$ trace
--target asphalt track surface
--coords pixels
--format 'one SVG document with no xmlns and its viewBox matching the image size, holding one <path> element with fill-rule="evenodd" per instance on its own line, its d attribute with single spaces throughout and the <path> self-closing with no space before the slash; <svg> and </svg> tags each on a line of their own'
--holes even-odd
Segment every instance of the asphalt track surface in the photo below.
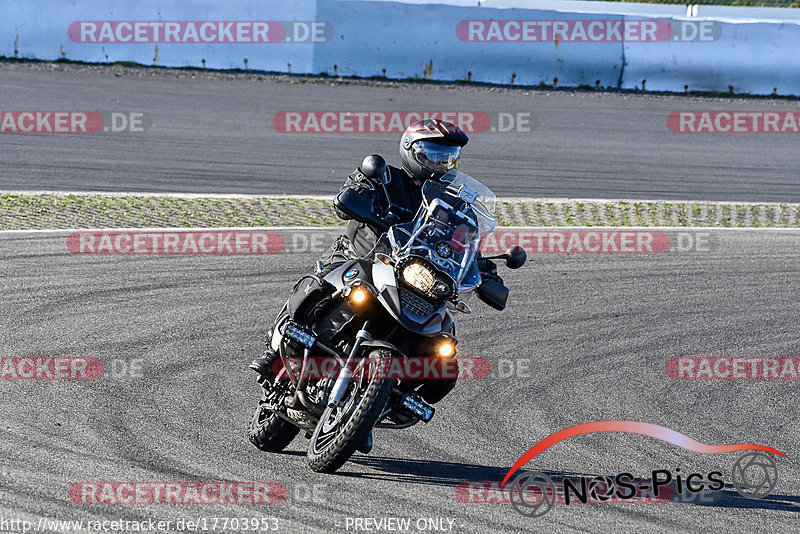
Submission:
<svg viewBox="0 0 800 534">
<path fill-rule="evenodd" d="M 522 270 L 502 272 L 513 293 L 509 308 L 500 314 L 476 302 L 473 315 L 459 317 L 460 355 L 485 357 L 493 363 L 489 378 L 463 381 L 438 407 L 434 421 L 402 431 L 378 430 L 371 455 L 356 454 L 336 475 L 316 475 L 307 468 L 304 456 L 307 441 L 299 435 L 283 454 L 262 454 L 247 441 L 246 430 L 258 392 L 247 363 L 260 351 L 263 332 L 294 280 L 310 270 L 316 255 L 310 252 L 257 256 L 92 256 L 67 253 L 65 233 L 8 233 L 0 235 L 0 261 L 4 267 L 0 307 L 2 357 L 90 356 L 103 359 L 107 374 L 93 381 L 2 380 L 0 411 L 0 518 L 189 519 L 200 517 L 277 517 L 280 532 L 346 531 L 348 517 L 453 518 L 453 532 L 787 532 L 796 528 L 800 506 L 799 436 L 796 380 L 672 380 L 665 372 L 665 362 L 673 356 L 799 356 L 798 319 L 800 315 L 800 231 L 712 231 L 710 251 L 645 255 L 535 255 Z M 455 487 L 463 481 L 497 481 L 528 448 L 550 434 L 576 424 L 610 418 L 658 423 L 709 444 L 753 442 L 771 446 L 789 455 L 778 460 L 779 483 L 772 495 L 760 501 L 744 499 L 729 486 L 711 503 L 558 505 L 543 518 L 525 519 L 507 504 L 460 503 Z M 557 476 L 634 474 L 645 478 L 654 469 L 728 473 L 738 454 L 702 455 L 647 437 L 629 434 L 597 434 L 572 438 L 545 451 L 528 466 Z M 77 481 L 219 481 L 277 481 L 289 489 L 286 502 L 270 506 L 199 506 L 77 505 L 68 500 L 68 486 Z M 527 360 L 528 370 L 501 377 L 501 369 Z M 140 362 L 140 377 L 121 371 L 135 361 Z M 307 499 L 315 484 L 318 503 Z"/>
<path fill-rule="evenodd" d="M 532 129 L 528 132 L 489 132 L 474 134 L 462 159 L 462 169 L 485 182 L 500 196 L 800 202 L 797 173 L 796 136 L 776 134 L 736 135 L 688 135 L 669 132 L 665 120 L 675 110 L 795 110 L 795 102 L 781 100 L 709 98 L 582 92 L 533 91 L 413 84 L 377 87 L 370 83 L 347 85 L 328 82 L 296 83 L 234 79 L 201 80 L 144 70 L 143 76 L 113 74 L 112 70 L 51 72 L 40 68 L 0 62 L 0 108 L 4 110 L 82 110 L 145 112 L 152 124 L 145 132 L 83 135 L 0 135 L 0 190 L 48 190 L 274 194 L 330 194 L 337 191 L 344 179 L 367 153 L 383 153 L 390 163 L 398 164 L 398 134 L 285 134 L 274 131 L 271 118 L 282 110 L 473 110 L 486 112 L 498 128 L 498 113 L 530 113 Z"/>
</svg>

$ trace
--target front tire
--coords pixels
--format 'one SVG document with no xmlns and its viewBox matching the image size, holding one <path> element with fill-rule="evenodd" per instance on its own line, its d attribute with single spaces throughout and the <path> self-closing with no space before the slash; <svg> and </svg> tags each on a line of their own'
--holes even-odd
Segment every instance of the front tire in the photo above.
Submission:
<svg viewBox="0 0 800 534">
<path fill-rule="evenodd" d="M 325 430 L 325 423 L 335 416 L 333 408 L 326 408 L 312 436 L 307 454 L 312 471 L 323 473 L 332 473 L 344 464 L 364 441 L 378 420 L 391 394 L 392 380 L 372 378 L 360 396 L 349 418 L 336 424 L 333 428 Z M 376 350 L 369 355 L 370 369 L 385 362 L 391 355 L 388 351 Z M 359 396 L 358 381 L 352 380 L 355 390 L 351 389 L 348 395 Z"/>
</svg>

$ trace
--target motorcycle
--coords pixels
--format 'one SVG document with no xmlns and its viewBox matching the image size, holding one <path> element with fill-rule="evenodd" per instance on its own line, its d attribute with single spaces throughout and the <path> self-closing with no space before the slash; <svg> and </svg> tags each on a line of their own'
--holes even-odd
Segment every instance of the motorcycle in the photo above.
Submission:
<svg viewBox="0 0 800 534">
<path fill-rule="evenodd" d="M 478 263 L 500 258 L 513 270 L 526 262 L 526 253 L 520 246 L 493 257 L 480 258 L 480 244 L 495 229 L 495 196 L 489 188 L 463 172 L 451 170 L 439 181 L 427 180 L 422 187 L 423 202 L 413 221 L 391 225 L 373 214 L 371 200 L 347 189 L 334 200 L 338 208 L 356 220 L 368 221 L 384 232 L 372 252 L 363 258 L 348 261 L 325 273 L 319 261 L 316 273 L 299 279 L 267 338 L 266 356 L 271 370 L 258 378 L 263 393 L 250 425 L 249 440 L 261 450 L 275 452 L 283 450 L 303 430 L 310 441 L 307 454 L 309 466 L 316 472 L 335 472 L 358 450 L 369 453 L 373 428 L 403 429 L 432 419 L 436 410 L 431 404 L 441 399 L 456 383 L 441 380 L 445 368 L 457 366 L 454 312 L 471 313 L 469 298 L 475 292 L 482 301 L 501 311 L 507 306 L 508 288 L 495 277 L 482 278 Z M 378 183 L 387 178 L 385 162 L 379 157 L 361 166 L 364 173 Z M 393 364 L 404 370 L 413 359 L 436 371 L 434 377 L 389 372 Z"/>
</svg>

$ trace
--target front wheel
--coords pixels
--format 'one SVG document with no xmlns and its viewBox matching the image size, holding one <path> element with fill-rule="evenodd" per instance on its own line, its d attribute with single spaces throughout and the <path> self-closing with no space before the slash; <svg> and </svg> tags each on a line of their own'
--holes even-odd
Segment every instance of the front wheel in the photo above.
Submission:
<svg viewBox="0 0 800 534">
<path fill-rule="evenodd" d="M 341 406 L 326 408 L 312 436 L 308 452 L 309 465 L 314 472 L 332 473 L 342 466 L 365 440 L 382 413 L 391 393 L 392 380 L 372 378 L 364 389 L 360 389 L 360 380 L 352 379 Z M 369 355 L 370 369 L 375 365 L 379 366 L 392 356 L 388 351 L 376 350 Z"/>
</svg>

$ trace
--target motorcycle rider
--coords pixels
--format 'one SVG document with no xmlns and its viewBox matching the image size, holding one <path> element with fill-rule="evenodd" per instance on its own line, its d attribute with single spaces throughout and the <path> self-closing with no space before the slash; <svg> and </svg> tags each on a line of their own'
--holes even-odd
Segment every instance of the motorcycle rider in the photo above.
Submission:
<svg viewBox="0 0 800 534">
<path fill-rule="evenodd" d="M 437 119 L 424 119 L 411 123 L 402 135 L 399 148 L 402 167 L 387 166 L 384 174 L 378 179 L 367 177 L 363 167 L 385 162 L 380 156 L 368 156 L 359 168 L 349 175 L 334 202 L 334 208 L 341 219 L 348 221 L 345 233 L 337 239 L 319 260 L 317 271 L 319 276 L 324 276 L 346 261 L 367 256 L 373 252 L 385 230 L 376 226 L 375 222 L 382 222 L 385 227 L 411 221 L 415 216 L 422 202 L 422 186 L 427 179 L 439 180 L 449 171 L 458 167 L 461 151 L 468 141 L 468 137 L 457 125 Z M 372 211 L 368 220 L 355 220 L 338 208 L 338 198 L 345 192 L 356 193 L 369 201 Z M 456 381 L 436 380 L 420 389 L 419 393 L 429 403 L 437 402 L 453 389 Z M 271 377 L 271 368 L 276 356 L 268 347 L 263 356 L 252 362 L 250 368 L 265 377 Z M 496 266 L 491 260 L 479 259 L 478 264 L 483 278 L 493 278 L 501 282 Z M 361 448 L 362 452 L 368 452 L 371 447 L 371 433 L 369 442 Z"/>
<path fill-rule="evenodd" d="M 387 166 L 386 174 L 378 181 L 368 178 L 359 166 L 348 178 L 340 193 L 348 189 L 370 198 L 374 214 L 389 226 L 398 223 L 404 223 L 413 219 L 422 201 L 421 191 L 423 183 L 429 179 L 439 179 L 445 174 L 458 166 L 461 150 L 468 142 L 468 136 L 456 125 L 436 119 L 424 119 L 413 123 L 404 131 L 400 143 L 401 168 Z M 368 221 L 353 220 L 339 209 L 335 201 L 334 206 L 338 216 L 344 220 L 349 220 L 345 233 L 336 240 L 321 260 L 328 271 L 341 262 L 355 258 L 360 258 L 370 253 L 383 232 Z M 362 165 L 371 164 L 377 156 L 368 156 Z"/>
</svg>

